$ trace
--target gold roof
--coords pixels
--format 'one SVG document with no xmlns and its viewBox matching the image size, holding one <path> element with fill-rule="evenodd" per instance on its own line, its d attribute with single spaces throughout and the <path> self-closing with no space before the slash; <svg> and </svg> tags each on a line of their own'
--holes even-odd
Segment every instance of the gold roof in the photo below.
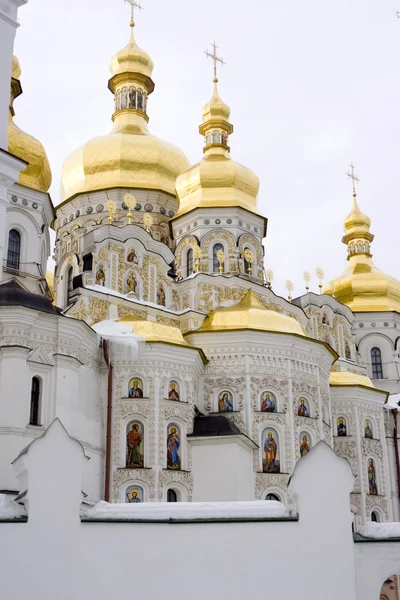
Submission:
<svg viewBox="0 0 400 600">
<path fill-rule="evenodd" d="M 375 237 L 369 231 L 371 222 L 368 216 L 362 213 L 358 206 L 355 193 L 354 195 L 354 205 L 352 211 L 345 220 L 345 233 L 342 242 L 348 246 L 348 265 L 344 272 L 325 287 L 325 293 L 334 296 L 337 300 L 346 305 L 354 312 L 372 312 L 395 311 L 400 312 L 400 281 L 382 272 L 374 265 L 370 251 L 370 244 Z"/>
<path fill-rule="evenodd" d="M 233 131 L 233 127 L 229 121 L 230 109 L 221 99 L 218 92 L 217 84 L 218 80 L 214 78 L 214 93 L 211 99 L 202 109 L 203 121 L 198 130 L 205 138 L 204 157 L 200 162 L 188 169 L 179 176 L 176 182 L 176 188 L 180 203 L 180 207 L 177 216 L 184 214 L 195 208 L 202 207 L 224 207 L 239 206 L 258 214 L 257 207 L 257 196 L 259 188 L 259 180 L 256 174 L 246 167 L 233 161 L 230 156 L 230 149 L 228 145 L 228 137 Z"/>
<path fill-rule="evenodd" d="M 13 105 L 14 99 L 22 93 L 22 89 L 19 79 L 21 75 L 21 71 L 18 59 L 14 55 L 12 66 L 12 75 L 10 101 L 8 123 L 8 151 L 14 155 L 28 163 L 27 167 L 20 173 L 18 183 L 29 188 L 43 192 L 47 192 L 51 186 L 52 177 L 49 162 L 43 146 L 37 139 L 21 130 L 14 122 L 13 117 L 15 113 Z"/>
<path fill-rule="evenodd" d="M 129 43 L 111 59 L 110 69 L 112 74 L 108 88 L 116 95 L 124 88 L 142 89 L 146 100 L 142 110 L 116 106 L 112 119 L 114 123 L 113 130 L 109 134 L 91 139 L 84 145 L 71 154 L 64 163 L 62 171 L 61 200 L 65 202 L 81 193 L 118 187 L 125 187 L 160 190 L 175 196 L 175 184 L 177 176 L 188 167 L 188 160 L 180 149 L 150 134 L 148 130 L 148 117 L 146 113 L 147 98 L 154 88 L 154 84 L 151 78 L 153 63 L 149 55 L 138 47 L 134 39 L 132 26 Z"/>
<path fill-rule="evenodd" d="M 178 327 L 167 325 L 152 321 L 144 320 L 136 320 L 128 315 L 116 321 L 116 322 L 131 326 L 133 333 L 145 339 L 146 342 L 151 343 L 162 343 L 185 347 L 185 348 L 197 350 L 201 355 L 203 362 L 208 362 L 202 350 L 187 343 L 183 337 L 181 331 Z"/>
<path fill-rule="evenodd" d="M 195 332 L 190 333 L 216 331 L 249 330 L 257 330 L 281 333 L 293 334 L 305 337 L 305 333 L 300 324 L 297 320 L 290 316 L 267 309 L 263 305 L 258 299 L 252 290 L 249 290 L 241 301 L 230 307 L 218 308 L 210 313 L 205 319 L 201 327 Z"/>
<path fill-rule="evenodd" d="M 348 371 L 331 371 L 330 373 L 329 384 L 333 386 L 358 386 L 367 387 L 371 388 L 376 389 L 373 383 L 369 377 L 361 374 Z"/>
</svg>

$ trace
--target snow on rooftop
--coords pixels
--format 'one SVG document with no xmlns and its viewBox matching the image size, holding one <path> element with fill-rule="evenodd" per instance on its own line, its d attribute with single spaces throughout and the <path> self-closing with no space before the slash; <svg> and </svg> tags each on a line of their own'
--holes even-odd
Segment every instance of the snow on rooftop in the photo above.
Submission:
<svg viewBox="0 0 400 600">
<path fill-rule="evenodd" d="M 400 394 L 390 394 L 388 398 L 387 403 L 383 406 L 388 410 L 390 410 L 394 408 L 398 409 L 400 406 L 399 401 L 400 403 Z"/>
<path fill-rule="evenodd" d="M 291 516 L 289 511 L 281 502 L 275 501 L 214 502 L 181 502 L 177 503 L 157 502 L 131 504 L 127 503 L 111 504 L 101 500 L 93 507 L 87 510 L 84 515 L 86 519 L 125 520 L 152 520 L 156 521 L 173 519 L 178 520 L 228 519 L 277 519 Z"/>
<path fill-rule="evenodd" d="M 370 538 L 379 539 L 400 538 L 400 522 L 379 523 L 371 522 L 366 525 L 360 528 L 359 532 L 362 536 Z"/>
<path fill-rule="evenodd" d="M 0 519 L 16 519 L 26 515 L 25 509 L 8 496 L 4 494 L 0 494 Z"/>
</svg>

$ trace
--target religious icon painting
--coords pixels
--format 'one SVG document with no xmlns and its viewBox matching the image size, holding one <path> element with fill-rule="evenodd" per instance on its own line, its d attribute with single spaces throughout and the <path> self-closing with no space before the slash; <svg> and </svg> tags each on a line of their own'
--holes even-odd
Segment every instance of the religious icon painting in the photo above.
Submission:
<svg viewBox="0 0 400 600">
<path fill-rule="evenodd" d="M 158 287 L 157 292 L 157 304 L 161 306 L 165 306 L 166 304 L 166 296 L 164 288 L 162 284 L 161 283 Z"/>
<path fill-rule="evenodd" d="M 371 457 L 370 459 L 369 457 L 367 466 L 368 470 L 368 472 L 369 494 L 374 495 L 378 495 L 377 484 L 377 480 L 375 466 L 374 461 Z"/>
<path fill-rule="evenodd" d="M 261 412 L 268 412 L 273 413 L 277 412 L 277 399 L 274 393 L 268 391 L 261 393 Z"/>
<path fill-rule="evenodd" d="M 297 409 L 297 415 L 299 416 L 306 417 L 310 417 L 310 407 L 309 403 L 307 399 L 303 397 L 300 397 L 298 402 Z"/>
<path fill-rule="evenodd" d="M 312 444 L 310 436 L 308 433 L 304 431 L 300 433 L 299 439 L 300 453 L 300 457 L 302 457 L 306 455 L 310 450 L 312 446 Z"/>
<path fill-rule="evenodd" d="M 339 417 L 337 420 L 337 434 L 339 437 L 343 437 L 347 436 L 347 430 L 346 419 L 342 418 L 344 417 Z"/>
<path fill-rule="evenodd" d="M 368 419 L 366 420 L 365 421 L 365 425 L 364 434 L 365 438 L 369 439 L 373 439 L 373 431 L 371 423 Z"/>
<path fill-rule="evenodd" d="M 233 397 L 231 392 L 227 391 L 223 391 L 219 394 L 218 399 L 218 412 L 220 413 L 229 412 L 233 412 Z"/>
<path fill-rule="evenodd" d="M 127 262 L 132 263 L 138 263 L 138 260 L 137 255 L 135 249 L 131 248 L 128 253 L 127 258 Z"/>
<path fill-rule="evenodd" d="M 127 426 L 127 437 L 126 460 L 126 468 L 144 468 L 144 429 L 142 424 L 138 421 L 132 421 Z"/>
<path fill-rule="evenodd" d="M 144 498 L 144 491 L 142 487 L 136 485 L 132 485 L 127 488 L 125 494 L 125 499 L 127 503 L 142 503 Z"/>
<path fill-rule="evenodd" d="M 141 379 L 139 378 L 132 378 L 129 382 L 129 394 L 128 394 L 130 398 L 143 398 L 143 383 Z"/>
<path fill-rule="evenodd" d="M 180 448 L 181 442 L 181 438 L 180 427 L 175 424 L 169 424 L 167 432 L 167 469 L 174 470 L 180 470 L 181 468 Z"/>
<path fill-rule="evenodd" d="M 180 399 L 179 388 L 179 384 L 175 381 L 170 381 L 169 384 L 168 395 L 168 399 L 171 400 L 179 401 Z"/>
<path fill-rule="evenodd" d="M 269 427 L 264 430 L 262 436 L 262 452 L 263 458 L 262 462 L 263 466 L 263 472 L 268 473 L 280 473 L 280 458 L 279 435 L 275 429 Z"/>
</svg>

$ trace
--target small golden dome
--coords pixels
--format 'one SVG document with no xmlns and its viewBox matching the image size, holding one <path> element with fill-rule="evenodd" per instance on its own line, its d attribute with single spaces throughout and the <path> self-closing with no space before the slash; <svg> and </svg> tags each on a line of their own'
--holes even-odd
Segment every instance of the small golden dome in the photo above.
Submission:
<svg viewBox="0 0 400 600">
<path fill-rule="evenodd" d="M 198 330 L 190 333 L 197 333 L 213 331 L 252 330 L 291 334 L 305 337 L 306 335 L 303 329 L 298 321 L 292 317 L 269 309 L 266 309 L 256 296 L 252 290 L 249 290 L 241 301 L 231 307 L 219 308 L 209 313 L 202 325 Z"/>
<path fill-rule="evenodd" d="M 14 155 L 28 163 L 27 167 L 20 173 L 18 183 L 29 188 L 43 192 L 47 192 L 50 187 L 52 179 L 49 162 L 43 146 L 37 139 L 21 130 L 13 121 L 14 112 L 13 103 L 15 98 L 23 92 L 19 80 L 21 71 L 18 59 L 14 55 L 12 66 L 12 74 L 11 89 L 8 125 L 8 151 Z"/>
<path fill-rule="evenodd" d="M 368 387 L 374 389 L 376 389 L 373 383 L 369 377 L 365 375 L 348 371 L 331 371 L 330 373 L 329 384 L 332 386 L 357 386 Z"/>
<path fill-rule="evenodd" d="M 370 244 L 375 237 L 369 231 L 371 222 L 368 216 L 362 213 L 359 208 L 354 193 L 354 205 L 352 211 L 345 220 L 345 234 L 342 241 L 348 248 L 348 265 L 344 272 L 325 287 L 325 293 L 333 296 L 341 303 L 346 305 L 354 312 L 376 312 L 393 311 L 400 312 L 400 281 L 382 272 L 374 265 L 370 251 Z"/>
<path fill-rule="evenodd" d="M 230 108 L 220 98 L 217 86 L 218 79 L 214 79 L 214 90 L 212 98 L 202 109 L 203 121 L 199 128 L 199 132 L 205 137 L 204 158 L 197 164 L 191 167 L 180 175 L 176 182 L 176 190 L 180 202 L 180 206 L 177 216 L 184 214 L 195 208 L 220 207 L 230 207 L 239 206 L 245 209 L 258 214 L 257 207 L 257 196 L 259 188 L 259 180 L 256 174 L 246 167 L 233 161 L 230 156 L 230 149 L 228 145 L 228 137 L 233 131 L 233 125 L 228 121 L 230 114 Z"/>
<path fill-rule="evenodd" d="M 113 57 L 110 62 L 110 70 L 112 77 L 113 77 L 127 73 L 132 73 L 141 74 L 146 77 L 151 77 L 153 71 L 154 65 L 153 61 L 148 53 L 142 50 L 136 43 L 133 33 L 133 25 L 131 28 L 131 36 L 128 44 Z"/>
</svg>

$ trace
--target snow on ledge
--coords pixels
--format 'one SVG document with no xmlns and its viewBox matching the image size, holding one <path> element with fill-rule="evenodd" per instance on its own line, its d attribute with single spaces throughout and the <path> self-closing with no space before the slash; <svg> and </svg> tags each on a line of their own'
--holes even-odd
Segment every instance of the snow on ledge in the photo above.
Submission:
<svg viewBox="0 0 400 600">
<path fill-rule="evenodd" d="M 379 523 L 371 522 L 366 525 L 360 528 L 358 533 L 364 537 L 378 539 L 400 538 L 400 522 Z"/>
<path fill-rule="evenodd" d="M 387 410 L 391 410 L 395 408 L 400 410 L 400 404 L 399 406 L 400 398 L 400 394 L 390 394 L 388 398 L 387 403 L 383 405 Z"/>
<path fill-rule="evenodd" d="M 111 504 L 101 500 L 93 507 L 87 510 L 83 516 L 87 519 L 100 520 L 144 520 L 149 521 L 171 520 L 169 519 L 188 521 L 197 520 L 218 519 L 273 519 L 286 518 L 292 516 L 290 512 L 281 502 L 275 501 L 214 502 L 184 502 L 174 503 L 160 502 L 136 504 L 123 503 L 119 504 Z"/>
<path fill-rule="evenodd" d="M 13 519 L 17 519 L 26 516 L 26 512 L 22 506 L 18 504 L 7 495 L 3 494 L 0 494 L 0 519 L 4 520 Z"/>
</svg>

